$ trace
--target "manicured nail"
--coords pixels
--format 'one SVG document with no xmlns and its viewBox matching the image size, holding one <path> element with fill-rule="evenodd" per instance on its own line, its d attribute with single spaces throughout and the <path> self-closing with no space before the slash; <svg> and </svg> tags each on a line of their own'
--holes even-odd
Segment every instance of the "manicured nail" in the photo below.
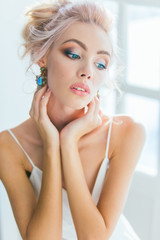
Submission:
<svg viewBox="0 0 160 240">
<path fill-rule="evenodd" d="M 94 99 L 99 101 L 99 99 L 96 95 L 95 97 L 96 98 Z"/>
</svg>

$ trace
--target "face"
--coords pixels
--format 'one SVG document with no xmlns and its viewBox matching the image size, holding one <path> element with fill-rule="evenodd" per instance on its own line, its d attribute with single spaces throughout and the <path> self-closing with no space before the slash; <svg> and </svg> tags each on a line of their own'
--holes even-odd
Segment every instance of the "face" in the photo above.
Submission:
<svg viewBox="0 0 160 240">
<path fill-rule="evenodd" d="M 111 45 L 108 36 L 99 26 L 83 23 L 78 22 L 71 25 L 60 37 L 57 42 L 55 42 L 47 56 L 48 81 L 48 85 L 52 92 L 56 98 L 60 103 L 68 106 L 74 109 L 81 109 L 89 103 L 94 97 L 97 93 L 97 91 L 102 83 L 105 81 L 107 70 L 110 61 L 111 49 Z"/>
</svg>

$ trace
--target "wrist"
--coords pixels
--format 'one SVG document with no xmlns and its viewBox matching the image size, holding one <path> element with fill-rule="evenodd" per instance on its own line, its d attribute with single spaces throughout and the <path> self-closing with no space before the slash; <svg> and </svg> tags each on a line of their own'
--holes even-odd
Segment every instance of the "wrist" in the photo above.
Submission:
<svg viewBox="0 0 160 240">
<path fill-rule="evenodd" d="M 49 141 L 48 139 L 43 141 L 43 146 L 45 150 L 52 149 L 58 149 L 60 145 L 60 143 L 59 139 L 53 140 L 55 139 L 50 139 Z"/>
<path fill-rule="evenodd" d="M 44 154 L 48 156 L 51 155 L 56 154 L 60 152 L 60 146 L 59 145 L 55 145 L 51 144 L 53 145 L 44 145 Z"/>
<path fill-rule="evenodd" d="M 60 145 L 68 143 L 77 144 L 79 140 L 79 137 L 74 134 L 75 133 L 67 132 L 67 133 L 63 131 L 60 133 Z"/>
<path fill-rule="evenodd" d="M 65 148 L 69 149 L 73 148 L 73 147 L 78 145 L 78 139 L 71 137 L 73 138 L 67 137 L 66 138 L 62 138 L 60 142 L 61 148 Z"/>
</svg>

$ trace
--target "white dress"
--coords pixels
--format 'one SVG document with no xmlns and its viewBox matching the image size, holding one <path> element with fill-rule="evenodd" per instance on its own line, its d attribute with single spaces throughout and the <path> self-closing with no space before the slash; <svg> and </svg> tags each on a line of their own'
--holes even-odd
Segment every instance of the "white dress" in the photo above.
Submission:
<svg viewBox="0 0 160 240">
<path fill-rule="evenodd" d="M 62 240 L 77 240 L 76 230 L 75 229 L 70 209 L 66 190 L 62 189 L 63 214 L 62 236 Z M 109 167 L 109 163 L 108 154 L 112 122 L 113 122 L 112 117 L 109 122 L 110 124 L 109 128 L 108 135 L 106 150 L 106 154 L 104 159 L 101 164 L 95 183 L 94 187 L 92 191 L 92 196 L 93 200 L 95 203 L 97 205 L 103 185 L 104 180 L 106 172 Z M 131 226 L 128 221 L 122 213 L 121 215 L 116 226 L 112 235 L 109 240 L 140 240 L 140 239 L 136 234 Z M 11 131 L 12 130 L 8 130 L 9 132 L 24 152 L 29 160 L 33 167 L 33 169 L 29 178 L 34 190 L 37 197 L 39 196 L 41 187 L 42 177 L 43 172 L 37 167 L 34 164 L 15 136 Z"/>
</svg>

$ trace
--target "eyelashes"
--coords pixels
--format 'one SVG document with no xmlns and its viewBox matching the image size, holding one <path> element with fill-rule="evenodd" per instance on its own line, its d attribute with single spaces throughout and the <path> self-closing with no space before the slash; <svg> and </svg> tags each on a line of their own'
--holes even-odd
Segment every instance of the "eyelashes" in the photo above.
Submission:
<svg viewBox="0 0 160 240">
<path fill-rule="evenodd" d="M 80 59 L 80 58 L 79 54 L 77 54 L 73 52 L 68 49 L 64 51 L 64 54 L 71 59 L 75 60 Z M 106 65 L 99 62 L 96 62 L 96 65 L 99 70 L 103 70 L 107 68 Z"/>
<path fill-rule="evenodd" d="M 106 65 L 105 65 L 101 63 L 96 63 L 96 66 L 100 69 L 106 69 Z"/>
<path fill-rule="evenodd" d="M 64 51 L 64 52 L 66 56 L 67 56 L 72 59 L 80 59 L 80 56 L 77 54 L 71 51 L 67 50 Z"/>
</svg>

